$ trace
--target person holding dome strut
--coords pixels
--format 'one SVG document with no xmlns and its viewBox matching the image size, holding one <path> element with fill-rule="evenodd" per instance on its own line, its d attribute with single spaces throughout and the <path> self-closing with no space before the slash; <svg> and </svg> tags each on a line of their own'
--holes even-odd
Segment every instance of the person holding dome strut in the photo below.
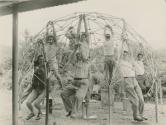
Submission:
<svg viewBox="0 0 166 125">
<path fill-rule="evenodd" d="M 140 87 L 136 79 L 135 67 L 135 63 L 132 59 L 128 51 L 129 50 L 124 50 L 123 53 L 121 61 L 120 59 L 119 67 L 121 75 L 122 75 L 124 80 L 123 79 L 124 83 L 123 81 L 125 91 L 128 98 L 132 105 L 133 117 L 134 120 L 137 121 L 142 122 L 140 121 L 146 120 L 148 119 L 143 116 L 144 106 L 144 100 L 142 92 Z"/>
<path fill-rule="evenodd" d="M 112 77 L 113 75 L 113 71 L 115 67 L 116 60 L 118 59 L 118 48 L 117 50 L 118 45 L 116 40 L 114 38 L 114 33 L 113 29 L 110 25 L 106 25 L 104 28 L 104 39 L 105 39 L 103 47 L 104 47 L 104 73 L 105 81 L 107 84 L 109 89 L 109 93 L 108 98 L 109 96 L 109 101 L 111 101 L 112 102 L 108 102 L 112 104 L 109 105 L 112 106 L 113 109 L 114 101 L 114 93 L 113 86 L 111 84 Z M 111 97 L 111 100 L 110 99 Z M 109 114 L 110 116 L 110 113 Z"/>
</svg>

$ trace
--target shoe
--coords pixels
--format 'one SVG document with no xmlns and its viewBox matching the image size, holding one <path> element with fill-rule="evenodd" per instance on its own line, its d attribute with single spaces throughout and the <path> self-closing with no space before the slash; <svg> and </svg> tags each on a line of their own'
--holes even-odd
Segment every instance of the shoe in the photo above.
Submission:
<svg viewBox="0 0 166 125">
<path fill-rule="evenodd" d="M 79 117 L 75 114 L 71 114 L 71 116 L 70 117 L 74 119 Z"/>
<path fill-rule="evenodd" d="M 37 115 L 35 120 L 40 120 L 41 118 L 42 113 L 38 113 L 38 115 Z"/>
<path fill-rule="evenodd" d="M 144 117 L 141 118 L 144 120 L 148 120 L 148 118 Z"/>
<path fill-rule="evenodd" d="M 143 120 L 143 119 L 139 117 L 135 117 L 134 120 L 140 122 L 144 121 Z"/>
<path fill-rule="evenodd" d="M 83 119 L 87 119 L 88 118 L 85 114 L 83 117 Z"/>
<path fill-rule="evenodd" d="M 69 111 L 66 115 L 66 117 L 72 116 L 71 115 L 71 113 L 73 112 Z"/>
<path fill-rule="evenodd" d="M 35 116 L 35 114 L 34 113 L 30 113 L 26 118 L 26 120 L 30 120 L 31 118 Z"/>
</svg>

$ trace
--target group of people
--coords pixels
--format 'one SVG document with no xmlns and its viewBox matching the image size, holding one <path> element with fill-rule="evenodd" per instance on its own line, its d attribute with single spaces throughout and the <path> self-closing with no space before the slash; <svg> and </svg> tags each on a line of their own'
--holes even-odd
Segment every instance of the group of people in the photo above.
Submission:
<svg viewBox="0 0 166 125">
<path fill-rule="evenodd" d="M 104 48 L 104 54 L 105 58 L 104 62 L 105 66 L 104 65 L 105 75 L 105 79 L 108 84 L 111 84 L 111 81 L 113 76 L 113 72 L 116 67 L 119 71 L 120 75 L 123 79 L 122 81 L 123 95 L 127 95 L 128 98 L 132 105 L 133 117 L 134 120 L 137 121 L 141 122 L 142 121 L 147 120 L 147 118 L 143 116 L 144 108 L 144 100 L 142 92 L 145 88 L 145 78 L 144 73 L 145 75 L 143 60 L 143 55 L 142 53 L 138 53 L 136 62 L 134 59 L 131 55 L 132 55 L 130 51 L 129 52 L 129 47 L 122 47 L 122 49 L 120 52 L 118 49 L 118 45 L 116 40 L 114 40 L 114 32 L 112 28 L 108 25 L 106 25 L 104 33 L 105 37 Z M 122 41 L 123 39 L 124 44 L 122 42 L 122 46 L 123 44 L 127 45 L 127 34 L 124 33 L 122 36 Z M 142 91 L 141 89 L 142 87 Z"/>
<path fill-rule="evenodd" d="M 45 48 L 45 56 L 39 55 L 37 60 L 34 64 L 34 74 L 32 82 L 32 87 L 33 89 L 27 100 L 26 104 L 30 112 L 26 119 L 28 120 L 35 116 L 32 105 L 34 102 L 34 106 L 38 109 L 38 113 L 36 119 L 38 121 L 41 117 L 41 113 L 40 102 L 44 99 L 45 95 L 45 91 L 46 85 L 45 80 L 45 70 L 44 61 L 47 61 L 48 79 L 47 83 L 52 77 L 56 78 L 59 84 L 60 88 L 63 88 L 61 93 L 61 97 L 67 113 L 66 116 L 68 117 L 75 118 L 79 117 L 79 110 L 85 97 L 86 97 L 89 90 L 90 82 L 90 71 L 89 48 L 88 35 L 84 32 L 78 36 L 74 31 L 74 27 L 70 27 L 67 32 L 66 35 L 70 42 L 69 46 L 72 51 L 70 58 L 72 65 L 72 72 L 73 76 L 70 80 L 70 84 L 63 86 L 62 80 L 61 76 L 58 71 L 58 62 L 56 56 L 57 42 L 54 35 L 48 35 L 44 44 Z M 121 57 L 117 47 L 118 46 L 114 37 L 114 32 L 111 26 L 106 25 L 104 31 L 104 37 L 105 41 L 103 42 L 104 46 L 104 70 L 105 82 L 110 85 L 115 67 L 119 67 L 118 68 L 123 78 L 123 83 L 124 89 L 132 105 L 133 115 L 133 120 L 139 121 L 148 120 L 143 116 L 144 106 L 144 100 L 141 88 L 143 88 L 145 80 L 144 73 L 144 66 L 142 60 L 144 55 L 139 52 L 137 61 L 133 61 L 128 50 L 123 50 Z"/>
</svg>

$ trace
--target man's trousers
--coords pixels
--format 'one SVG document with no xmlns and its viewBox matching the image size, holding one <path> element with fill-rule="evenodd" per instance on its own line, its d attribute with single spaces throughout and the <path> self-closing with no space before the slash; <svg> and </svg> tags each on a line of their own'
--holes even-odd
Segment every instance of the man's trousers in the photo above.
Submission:
<svg viewBox="0 0 166 125">
<path fill-rule="evenodd" d="M 124 78 L 124 84 L 126 92 L 127 98 L 128 96 L 130 103 L 131 101 L 133 113 L 133 118 L 135 118 L 139 116 L 141 116 L 142 117 L 144 109 L 144 100 L 142 92 L 140 87 L 136 79 L 137 78 L 131 77 L 126 77 L 128 78 Z"/>
<path fill-rule="evenodd" d="M 85 98 L 86 95 L 88 90 L 89 84 L 89 80 L 87 79 L 82 79 L 78 80 L 74 80 L 74 81 L 73 85 L 70 85 L 65 88 L 62 92 L 61 94 L 62 100 L 64 104 L 66 111 L 68 112 L 72 111 L 74 113 L 78 113 L 78 109 L 79 110 L 82 103 Z"/>
<path fill-rule="evenodd" d="M 146 94 L 147 89 L 146 84 L 146 79 L 144 75 L 137 75 L 136 78 L 141 89 L 143 94 Z"/>
</svg>

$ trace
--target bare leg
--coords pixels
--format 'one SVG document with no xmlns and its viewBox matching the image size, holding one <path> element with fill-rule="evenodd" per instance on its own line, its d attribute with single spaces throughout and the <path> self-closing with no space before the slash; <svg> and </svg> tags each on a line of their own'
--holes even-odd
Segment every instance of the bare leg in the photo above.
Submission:
<svg viewBox="0 0 166 125">
<path fill-rule="evenodd" d="M 60 87 L 62 88 L 62 84 L 61 77 L 57 70 L 54 70 L 53 73 L 54 75 L 57 79 Z"/>
<path fill-rule="evenodd" d="M 37 98 L 37 94 L 36 90 L 33 90 L 30 94 L 28 98 L 28 102 L 27 100 L 26 105 L 28 109 L 30 112 L 30 113 L 27 117 L 26 119 L 28 120 L 34 116 L 34 113 L 32 105 L 33 101 Z"/>
<path fill-rule="evenodd" d="M 40 104 L 44 98 L 45 96 L 45 91 L 43 90 L 34 102 L 34 107 L 38 110 L 38 114 L 36 118 L 36 120 L 39 120 L 40 118 L 41 113 L 42 115 L 41 109 L 41 105 Z"/>
<path fill-rule="evenodd" d="M 34 106 L 38 111 L 38 113 L 41 113 L 41 107 L 40 103 L 41 103 L 45 96 L 45 92 L 44 89 L 34 102 Z"/>
</svg>

